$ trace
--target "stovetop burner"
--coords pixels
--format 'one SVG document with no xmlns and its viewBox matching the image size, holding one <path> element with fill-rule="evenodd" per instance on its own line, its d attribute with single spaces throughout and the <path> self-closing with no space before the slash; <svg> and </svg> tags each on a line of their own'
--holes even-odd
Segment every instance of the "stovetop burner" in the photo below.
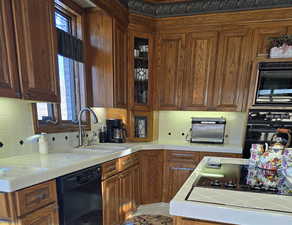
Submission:
<svg viewBox="0 0 292 225">
<path fill-rule="evenodd" d="M 292 189 L 288 185 L 285 177 L 281 173 L 276 171 L 272 171 L 249 167 L 248 165 L 222 164 L 221 168 L 207 168 L 207 167 L 202 170 L 202 175 L 198 181 L 193 185 L 196 187 L 202 187 L 209 188 L 230 190 L 262 193 L 273 194 L 288 195 L 292 195 Z"/>
</svg>

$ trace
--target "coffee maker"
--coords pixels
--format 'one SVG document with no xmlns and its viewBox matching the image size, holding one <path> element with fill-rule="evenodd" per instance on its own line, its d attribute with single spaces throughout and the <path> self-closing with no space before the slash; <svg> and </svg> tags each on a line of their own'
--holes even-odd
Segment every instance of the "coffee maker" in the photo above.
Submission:
<svg viewBox="0 0 292 225">
<path fill-rule="evenodd" d="M 107 133 L 107 142 L 112 143 L 124 143 L 126 138 L 126 131 L 124 127 L 124 125 L 121 119 L 108 119 L 107 121 L 106 119 Z"/>
</svg>

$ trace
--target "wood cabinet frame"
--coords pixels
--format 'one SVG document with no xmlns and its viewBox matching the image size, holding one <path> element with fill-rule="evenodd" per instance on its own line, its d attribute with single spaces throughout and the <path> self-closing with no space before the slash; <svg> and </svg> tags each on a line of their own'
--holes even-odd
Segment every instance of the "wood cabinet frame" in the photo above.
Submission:
<svg viewBox="0 0 292 225">
<path fill-rule="evenodd" d="M 154 78 L 153 73 L 154 72 L 153 65 L 153 61 L 154 41 L 154 37 L 152 33 L 146 33 L 129 30 L 128 39 L 128 103 L 129 103 L 128 107 L 130 110 L 134 110 L 147 111 L 152 109 L 153 107 L 153 76 Z M 134 41 L 136 37 L 141 38 L 148 39 L 149 43 L 148 58 L 148 71 L 149 75 L 148 86 L 148 97 L 147 95 L 148 103 L 146 104 L 139 104 L 135 103 L 134 96 L 134 87 L 135 89 L 134 80 Z"/>
</svg>

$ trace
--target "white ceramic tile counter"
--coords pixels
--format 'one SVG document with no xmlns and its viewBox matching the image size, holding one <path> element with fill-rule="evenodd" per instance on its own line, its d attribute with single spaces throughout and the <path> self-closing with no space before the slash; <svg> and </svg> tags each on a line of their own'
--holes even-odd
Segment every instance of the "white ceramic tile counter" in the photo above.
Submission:
<svg viewBox="0 0 292 225">
<path fill-rule="evenodd" d="M 34 154 L 30 154 L 0 159 L 0 192 L 11 192 L 39 183 L 70 173 L 111 160 L 117 158 L 122 157 L 140 150 L 154 149 L 161 150 L 159 149 L 177 150 L 200 151 L 220 152 L 231 153 L 241 153 L 242 151 L 241 146 L 227 145 L 200 145 L 184 143 L 176 143 L 143 143 L 135 144 L 131 143 L 121 144 L 100 144 L 96 146 L 102 147 L 105 146 L 108 150 L 99 150 L 91 151 L 77 150 L 75 149 L 70 152 L 62 153 L 51 153 L 47 155 Z M 110 146 L 114 146 L 112 151 L 108 151 Z"/>
<path fill-rule="evenodd" d="M 205 203 L 197 201 L 188 201 L 185 199 L 190 199 L 194 191 L 189 195 L 193 184 L 199 176 L 200 172 L 210 157 L 205 157 L 197 167 L 170 203 L 170 215 L 175 216 L 203 220 L 226 223 L 244 225 L 274 225 L 278 224 L 285 225 L 292 225 L 292 213 L 286 213 L 280 212 L 281 209 L 287 209 L 291 208 L 292 200 L 292 196 L 285 196 L 285 197 L 270 195 L 264 197 L 264 201 L 260 200 L 258 205 L 262 204 L 264 209 L 265 205 L 272 202 L 279 205 L 279 211 L 263 210 L 259 206 L 259 208 L 240 207 L 221 204 L 215 204 L 216 198 L 226 190 L 218 190 L 217 194 L 215 189 L 213 198 L 211 195 L 201 197 L 203 198 L 209 198 L 210 202 L 214 198 L 214 203 Z M 249 160 L 241 159 L 235 159 L 219 158 L 224 163 L 243 164 L 247 164 Z M 240 197 L 243 203 L 250 201 L 255 201 L 254 196 L 255 193 L 243 193 Z M 238 197 L 240 192 L 226 191 L 230 193 L 224 193 L 225 199 L 228 202 L 228 198 L 233 202 L 232 192 Z M 279 198 L 283 198 L 282 201 L 279 202 Z"/>
</svg>

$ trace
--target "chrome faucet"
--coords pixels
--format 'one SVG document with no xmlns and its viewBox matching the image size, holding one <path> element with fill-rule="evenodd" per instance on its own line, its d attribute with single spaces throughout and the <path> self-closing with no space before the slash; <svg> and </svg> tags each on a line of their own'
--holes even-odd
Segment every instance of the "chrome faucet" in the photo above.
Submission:
<svg viewBox="0 0 292 225">
<path fill-rule="evenodd" d="M 81 109 L 78 115 L 78 119 L 79 133 L 79 140 L 78 147 L 84 146 L 83 145 L 83 141 L 84 133 L 82 127 L 82 120 L 81 122 L 83 113 L 84 112 L 86 111 L 92 114 L 94 118 L 94 123 L 98 123 L 98 119 L 96 113 L 89 107 L 85 107 Z"/>
</svg>

